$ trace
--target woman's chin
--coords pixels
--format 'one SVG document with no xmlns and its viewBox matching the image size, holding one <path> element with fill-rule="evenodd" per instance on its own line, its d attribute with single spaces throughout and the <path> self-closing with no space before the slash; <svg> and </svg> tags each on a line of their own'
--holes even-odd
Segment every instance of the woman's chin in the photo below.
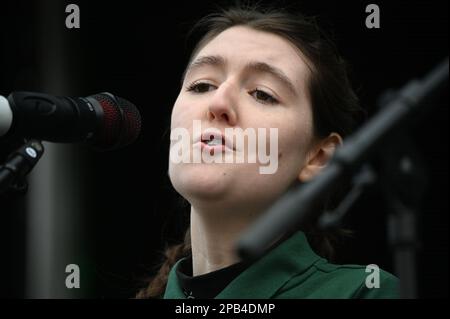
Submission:
<svg viewBox="0 0 450 319">
<path fill-rule="evenodd" d="M 173 168 L 169 171 L 170 178 L 174 187 L 183 197 L 187 198 L 206 199 L 223 198 L 230 188 L 232 183 L 230 173 L 224 165 L 212 164 L 203 164 L 194 166 Z"/>
</svg>

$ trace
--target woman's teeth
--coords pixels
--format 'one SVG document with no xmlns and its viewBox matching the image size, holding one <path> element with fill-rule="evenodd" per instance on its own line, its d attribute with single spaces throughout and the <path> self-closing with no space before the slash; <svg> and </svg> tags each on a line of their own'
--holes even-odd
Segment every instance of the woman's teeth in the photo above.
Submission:
<svg viewBox="0 0 450 319">
<path fill-rule="evenodd" d="M 222 145 L 222 140 L 220 139 L 212 139 L 214 140 L 210 140 L 205 143 L 209 145 L 211 146 L 220 145 Z"/>
</svg>

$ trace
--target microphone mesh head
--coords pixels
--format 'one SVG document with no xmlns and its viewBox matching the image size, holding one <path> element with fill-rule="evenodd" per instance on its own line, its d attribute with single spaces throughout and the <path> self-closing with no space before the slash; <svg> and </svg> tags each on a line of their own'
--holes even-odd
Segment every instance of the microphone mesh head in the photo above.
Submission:
<svg viewBox="0 0 450 319">
<path fill-rule="evenodd" d="M 140 133 L 141 127 L 141 117 L 139 112 L 135 105 L 124 99 L 108 93 L 102 93 L 91 96 L 99 102 L 103 110 L 103 120 L 98 137 L 94 143 L 93 146 L 99 149 L 108 150 L 119 148 L 127 145 L 136 140 Z"/>
<path fill-rule="evenodd" d="M 123 126 L 124 130 L 124 135 L 128 140 L 133 141 L 139 136 L 141 129 L 141 117 L 139 112 L 135 105 L 123 98 L 117 97 L 117 100 L 124 114 L 124 119 L 125 125 Z"/>
</svg>

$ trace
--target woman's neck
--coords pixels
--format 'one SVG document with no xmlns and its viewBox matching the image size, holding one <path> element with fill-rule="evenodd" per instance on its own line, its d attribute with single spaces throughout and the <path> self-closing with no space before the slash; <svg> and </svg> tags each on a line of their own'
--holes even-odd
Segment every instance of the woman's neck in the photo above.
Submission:
<svg viewBox="0 0 450 319">
<path fill-rule="evenodd" d="M 205 274 L 213 271 L 218 270 L 239 262 L 239 258 L 234 251 L 234 245 L 241 234 L 245 231 L 252 221 L 250 217 L 255 214 L 237 214 L 236 211 L 199 210 L 198 208 L 191 207 L 191 240 L 192 250 L 193 272 L 194 276 Z"/>
</svg>

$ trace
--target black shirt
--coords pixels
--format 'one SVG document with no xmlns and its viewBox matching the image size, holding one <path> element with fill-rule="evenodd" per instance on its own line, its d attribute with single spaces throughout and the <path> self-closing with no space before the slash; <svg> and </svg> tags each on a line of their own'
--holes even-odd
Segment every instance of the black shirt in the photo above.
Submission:
<svg viewBox="0 0 450 319">
<path fill-rule="evenodd" d="M 240 262 L 224 268 L 202 275 L 196 276 L 192 276 L 192 258 L 190 257 L 181 261 L 176 273 L 180 286 L 185 294 L 186 298 L 199 299 L 211 299 L 218 295 L 230 282 L 246 269 L 248 265 L 244 262 Z"/>
</svg>

